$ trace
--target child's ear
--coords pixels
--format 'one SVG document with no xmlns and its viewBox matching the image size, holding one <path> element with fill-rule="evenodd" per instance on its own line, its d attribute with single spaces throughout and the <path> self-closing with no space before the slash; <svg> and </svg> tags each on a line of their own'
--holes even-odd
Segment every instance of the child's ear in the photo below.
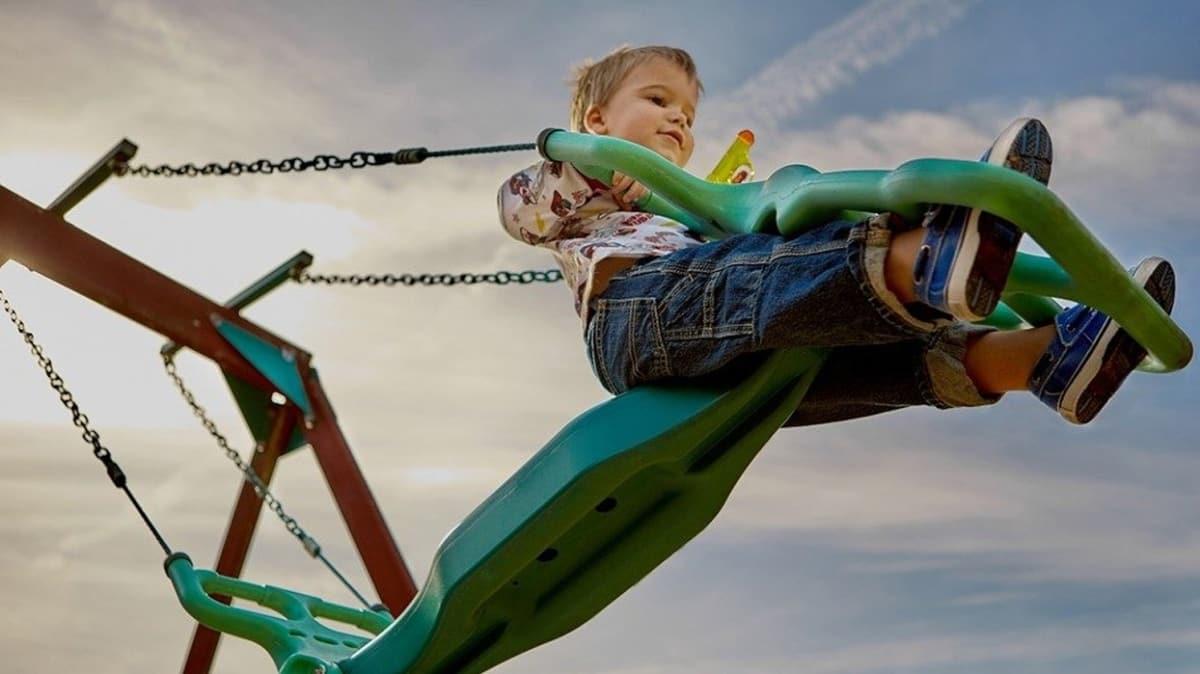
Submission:
<svg viewBox="0 0 1200 674">
<path fill-rule="evenodd" d="M 600 135 L 606 135 L 608 130 L 604 112 L 600 106 L 593 104 L 586 111 L 583 119 L 584 127 L 589 133 Z"/>
</svg>

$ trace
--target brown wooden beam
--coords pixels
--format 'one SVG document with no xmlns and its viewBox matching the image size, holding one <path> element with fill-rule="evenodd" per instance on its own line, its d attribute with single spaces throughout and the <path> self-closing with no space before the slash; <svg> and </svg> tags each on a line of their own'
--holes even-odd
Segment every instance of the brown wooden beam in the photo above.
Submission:
<svg viewBox="0 0 1200 674">
<path fill-rule="evenodd" d="M 58 216 L 45 210 L 0 185 L 0 254 L 197 352 L 215 361 L 222 369 L 267 392 L 275 388 L 215 331 L 211 317 L 216 314 L 279 347 L 302 352 L 298 347 L 243 318 L 234 311 L 214 302 L 74 226 Z"/>
<path fill-rule="evenodd" d="M 243 479 L 236 504 L 232 513 L 215 567 L 217 573 L 231 577 L 240 577 L 260 516 L 263 500 L 249 479 Z M 266 442 L 251 460 L 251 467 L 264 484 L 270 484 L 278 460 L 285 450 L 300 415 L 296 408 L 291 404 L 274 408 L 272 426 Z M 182 671 L 185 674 L 207 674 L 211 668 L 220 637 L 220 633 L 197 623 Z M 226 604 L 232 603 L 230 597 L 220 595 L 213 597 Z"/>
</svg>

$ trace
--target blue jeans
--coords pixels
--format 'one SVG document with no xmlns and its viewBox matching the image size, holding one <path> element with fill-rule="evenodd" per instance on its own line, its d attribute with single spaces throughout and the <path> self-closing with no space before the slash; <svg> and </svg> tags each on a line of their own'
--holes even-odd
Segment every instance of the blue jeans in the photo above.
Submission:
<svg viewBox="0 0 1200 674">
<path fill-rule="evenodd" d="M 892 226 L 886 215 L 860 223 L 833 221 L 790 239 L 764 234 L 739 235 L 645 260 L 614 275 L 604 292 L 591 300 L 591 316 L 586 332 L 588 357 L 602 385 L 614 395 L 643 384 L 667 379 L 698 377 L 753 367 L 770 350 L 793 346 L 835 347 L 808 393 L 786 425 L 795 426 L 844 420 L 917 405 L 944 408 L 990 404 L 999 398 L 981 394 L 965 372 L 964 360 L 968 335 L 988 329 L 957 321 L 920 319 L 900 303 L 884 282 L 883 267 Z"/>
</svg>

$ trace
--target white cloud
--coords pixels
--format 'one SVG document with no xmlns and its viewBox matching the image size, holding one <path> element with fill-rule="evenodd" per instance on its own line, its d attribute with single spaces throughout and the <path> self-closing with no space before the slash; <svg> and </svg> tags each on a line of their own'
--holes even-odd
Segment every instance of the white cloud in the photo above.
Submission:
<svg viewBox="0 0 1200 674">
<path fill-rule="evenodd" d="M 1180 513 L 1194 510 L 1194 496 L 1188 488 L 1170 488 L 1158 482 L 1137 483 L 1138 476 L 1183 475 L 1200 472 L 1200 460 L 1140 452 L 1138 473 L 1129 472 L 1123 459 L 1140 449 L 1125 446 L 1055 447 L 1060 459 L 1087 462 L 1092 470 L 1080 474 L 1060 473 L 1005 457 L 997 442 L 968 451 L 954 447 L 926 447 L 909 432 L 900 437 L 882 426 L 856 433 L 832 428 L 823 433 L 808 429 L 781 432 L 747 477 L 721 516 L 723 540 L 734 541 L 786 534 L 843 549 L 863 552 L 889 560 L 863 563 L 859 568 L 862 573 L 887 574 L 926 570 L 975 568 L 976 573 L 1008 581 L 1108 582 L 1192 577 L 1200 556 L 1200 540 L 1189 534 Z M 1020 445 L 1036 442 L 1035 433 L 1011 432 L 1008 443 Z M 920 421 L 894 417 L 892 422 L 911 425 Z"/>
<path fill-rule="evenodd" d="M 1095 628 L 1064 627 L 1051 630 L 1033 630 L 984 636 L 952 636 L 876 641 L 856 644 L 851 647 L 812 653 L 804 658 L 804 671 L 816 674 L 869 673 L 874 672 L 919 671 L 940 666 L 963 666 L 1019 662 L 1026 667 L 1035 663 L 1046 663 L 1082 656 L 1092 657 L 1151 646 L 1193 648 L 1200 644 L 1200 630 L 1133 631 L 1123 628 Z M 739 672 L 771 672 L 784 671 L 795 664 L 787 661 L 765 661 L 751 657 L 748 662 L 739 662 Z"/>
<path fill-rule="evenodd" d="M 957 21 L 967 12 L 970 2 L 959 0 L 868 1 L 841 20 L 787 51 L 739 88 L 716 99 L 706 115 L 712 115 L 718 128 L 739 123 L 771 132 L 809 106 L 836 91 L 850 86 L 863 73 L 891 62 L 914 45 L 939 33 Z"/>
<path fill-rule="evenodd" d="M 1194 160 L 1200 152 L 1200 83 L 1141 80 L 1083 97 L 1051 100 L 1024 100 L 1019 103 L 975 102 L 950 110 L 894 110 L 873 116 L 855 115 L 844 117 L 827 126 L 761 136 L 754 153 L 762 179 L 783 164 L 804 163 L 826 172 L 859 168 L 893 168 L 914 157 L 978 158 L 1013 117 L 1025 115 L 1043 119 L 1051 133 L 1056 153 L 1051 187 L 1100 238 L 1127 241 L 1137 233 L 1151 250 L 1157 240 L 1164 251 L 1172 241 L 1194 243 L 1200 231 L 1194 228 L 1179 229 L 1178 224 L 1191 220 L 1200 207 L 1200 195 L 1190 187 L 1200 181 L 1200 164 Z"/>
</svg>

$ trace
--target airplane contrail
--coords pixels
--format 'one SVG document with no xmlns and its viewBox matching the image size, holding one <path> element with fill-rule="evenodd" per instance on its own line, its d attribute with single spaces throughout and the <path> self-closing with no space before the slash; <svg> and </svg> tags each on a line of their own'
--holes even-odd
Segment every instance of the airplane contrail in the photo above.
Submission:
<svg viewBox="0 0 1200 674">
<path fill-rule="evenodd" d="M 713 119 L 724 126 L 726 122 L 765 129 L 777 128 L 798 113 L 837 90 L 851 85 L 865 72 L 893 61 L 913 46 L 938 34 L 964 16 L 973 0 L 872 0 L 842 19 L 789 50 L 736 90 L 715 100 L 713 104 Z"/>
</svg>

